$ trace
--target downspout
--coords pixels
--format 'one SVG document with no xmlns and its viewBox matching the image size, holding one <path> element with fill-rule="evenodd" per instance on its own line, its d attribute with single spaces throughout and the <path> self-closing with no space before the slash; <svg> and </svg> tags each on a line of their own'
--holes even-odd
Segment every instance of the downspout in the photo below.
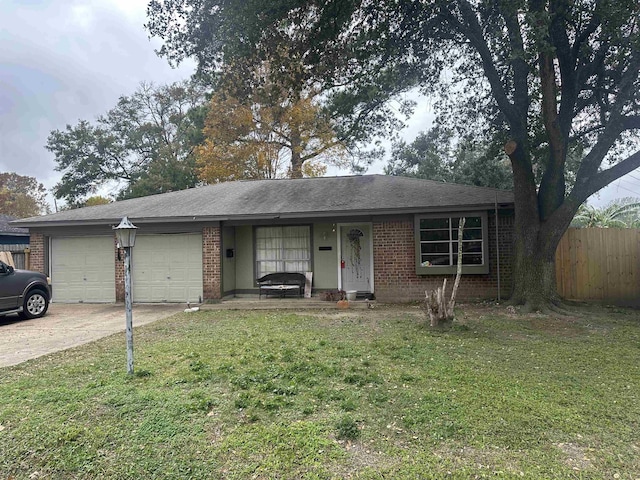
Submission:
<svg viewBox="0 0 640 480">
<path fill-rule="evenodd" d="M 499 232 L 498 215 L 497 192 L 495 194 L 495 224 L 496 246 L 496 252 L 497 274 L 497 298 L 498 304 L 501 300 L 501 292 L 500 269 L 500 261 L 499 254 L 500 256 L 499 241 Z"/>
</svg>

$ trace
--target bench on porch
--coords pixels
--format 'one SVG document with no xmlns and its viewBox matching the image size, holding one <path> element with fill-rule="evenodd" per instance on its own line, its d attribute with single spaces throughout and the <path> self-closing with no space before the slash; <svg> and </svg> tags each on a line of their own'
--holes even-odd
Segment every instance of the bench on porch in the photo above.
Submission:
<svg viewBox="0 0 640 480">
<path fill-rule="evenodd" d="M 259 287 L 259 299 L 264 293 L 266 297 L 270 294 L 274 294 L 283 297 L 288 293 L 294 293 L 301 297 L 304 291 L 306 278 L 304 274 L 300 273 L 280 272 L 268 274 L 256 280 Z"/>
</svg>

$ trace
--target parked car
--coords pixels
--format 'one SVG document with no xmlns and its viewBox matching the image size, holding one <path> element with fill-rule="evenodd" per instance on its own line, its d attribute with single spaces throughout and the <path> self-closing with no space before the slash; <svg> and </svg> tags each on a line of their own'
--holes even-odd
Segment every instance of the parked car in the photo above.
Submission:
<svg viewBox="0 0 640 480">
<path fill-rule="evenodd" d="M 47 276 L 41 273 L 32 271 L 14 269 L 12 266 L 0 261 L 0 315 L 5 315 L 11 313 L 17 313 L 22 318 L 39 318 L 46 314 L 51 296 L 51 290 Z"/>
</svg>

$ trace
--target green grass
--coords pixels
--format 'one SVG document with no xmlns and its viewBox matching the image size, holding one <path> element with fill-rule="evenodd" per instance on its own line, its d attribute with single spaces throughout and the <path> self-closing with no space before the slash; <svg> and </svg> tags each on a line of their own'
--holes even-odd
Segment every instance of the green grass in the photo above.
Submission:
<svg viewBox="0 0 640 480">
<path fill-rule="evenodd" d="M 123 334 L 0 371 L 0 478 L 173 478 L 286 478 L 290 479 L 353 478 L 371 479 L 446 478 L 636 479 L 640 477 L 640 316 L 637 311 L 594 309 L 581 318 L 560 319 L 542 316 L 510 317 L 503 310 L 471 306 L 462 309 L 452 331 L 430 332 L 419 314 L 397 309 L 299 315 L 283 312 L 203 312 L 179 315 L 135 330 L 136 375 L 127 377 Z"/>
</svg>

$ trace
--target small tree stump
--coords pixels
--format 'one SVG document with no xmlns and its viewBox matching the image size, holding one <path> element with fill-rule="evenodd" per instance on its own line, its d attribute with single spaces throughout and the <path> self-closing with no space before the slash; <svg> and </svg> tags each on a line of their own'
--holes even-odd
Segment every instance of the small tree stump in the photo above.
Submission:
<svg viewBox="0 0 640 480">
<path fill-rule="evenodd" d="M 439 287 L 429 292 L 430 291 L 425 292 L 426 296 L 425 301 L 425 308 L 429 317 L 431 327 L 438 327 L 453 320 L 453 310 L 449 311 L 449 306 L 446 301 L 445 295 L 447 279 L 444 279 L 442 287 Z"/>
<path fill-rule="evenodd" d="M 439 287 L 434 290 L 425 292 L 424 308 L 427 312 L 430 322 L 430 327 L 439 327 L 452 322 L 454 318 L 454 314 L 455 300 L 462 272 L 462 259 L 463 231 L 466 218 L 464 217 L 460 219 L 458 231 L 458 247 L 457 270 L 455 281 L 449 302 L 446 301 L 446 290 L 447 278 L 444 279 L 442 287 Z"/>
</svg>

